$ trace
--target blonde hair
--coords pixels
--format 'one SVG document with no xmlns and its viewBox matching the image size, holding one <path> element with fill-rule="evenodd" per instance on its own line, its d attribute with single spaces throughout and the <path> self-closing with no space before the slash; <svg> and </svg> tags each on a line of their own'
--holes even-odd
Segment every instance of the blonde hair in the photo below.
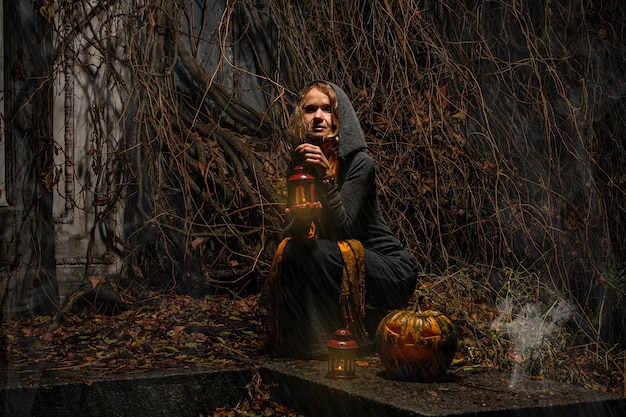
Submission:
<svg viewBox="0 0 626 417">
<path fill-rule="evenodd" d="M 331 122 L 332 120 L 331 134 L 327 137 L 333 137 L 337 135 L 338 131 L 338 116 L 337 118 L 338 103 L 337 96 L 334 90 L 328 83 L 321 81 L 315 81 L 304 88 L 299 95 L 299 100 L 293 112 L 290 117 L 288 132 L 292 138 L 293 142 L 295 146 L 308 140 L 309 128 L 304 121 L 304 113 L 303 104 L 304 98 L 308 92 L 315 88 L 319 90 L 323 93 L 328 96 L 331 107 Z"/>
</svg>

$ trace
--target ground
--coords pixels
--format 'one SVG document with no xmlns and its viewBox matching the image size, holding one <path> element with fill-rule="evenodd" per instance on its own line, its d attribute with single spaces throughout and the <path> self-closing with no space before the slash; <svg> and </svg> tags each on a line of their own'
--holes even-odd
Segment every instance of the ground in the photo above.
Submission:
<svg viewBox="0 0 626 417">
<path fill-rule="evenodd" d="M 67 314 L 59 318 L 41 317 L 25 320 L 5 320 L 2 324 L 2 335 L 0 378 L 8 383 L 18 380 L 21 385 L 31 385 L 48 381 L 76 380 L 89 384 L 93 379 L 163 369 L 200 368 L 204 367 L 208 369 L 251 366 L 260 359 L 268 357 L 256 294 L 246 297 L 207 297 L 199 300 L 181 296 L 160 294 L 142 306 L 127 310 L 115 315 L 87 314 Z M 477 364 L 491 366 L 508 361 L 513 364 L 517 359 L 515 352 L 493 353 L 493 346 L 502 346 L 503 340 L 486 341 L 475 328 L 470 331 L 467 322 L 457 324 L 459 332 L 459 347 L 453 366 L 472 366 Z M 562 352 L 576 358 L 575 362 L 561 367 L 560 372 L 579 375 L 578 380 L 573 382 L 595 389 L 618 392 L 623 388 L 623 374 L 613 369 L 599 367 L 581 348 Z M 237 406 L 207 411 L 207 416 L 255 416 L 260 415 L 295 416 L 294 412 L 272 402 L 266 388 L 258 381 L 251 383 L 250 398 Z M 491 315 L 489 309 L 473 306 L 476 311 L 470 316 Z M 367 366 L 368 361 L 379 360 L 375 354 L 361 359 L 359 366 Z M 484 349 L 487 353 L 477 354 Z"/>
<path fill-rule="evenodd" d="M 207 297 L 201 300 L 173 295 L 159 295 L 144 306 L 112 316 L 102 315 L 66 315 L 61 319 L 49 317 L 38 317 L 27 320 L 6 321 L 2 323 L 2 334 L 0 378 L 8 384 L 19 381 L 19 385 L 31 385 L 54 381 L 80 381 L 89 385 L 94 379 L 145 372 L 153 370 L 192 368 L 228 368 L 234 366 L 246 366 L 267 355 L 259 319 L 256 296 L 233 299 L 229 297 Z M 251 385 L 249 399 L 236 406 L 207 411 L 207 416 L 249 416 L 258 415 L 295 416 L 294 412 L 272 402 L 266 390 L 258 380 Z"/>
</svg>

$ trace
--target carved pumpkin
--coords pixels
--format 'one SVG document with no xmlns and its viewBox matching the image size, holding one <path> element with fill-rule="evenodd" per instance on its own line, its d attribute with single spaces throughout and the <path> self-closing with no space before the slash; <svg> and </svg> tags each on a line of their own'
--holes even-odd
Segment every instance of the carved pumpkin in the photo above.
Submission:
<svg viewBox="0 0 626 417">
<path fill-rule="evenodd" d="M 402 380 L 427 381 L 436 379 L 444 375 L 450 365 L 455 353 L 457 344 L 455 327 L 449 319 L 441 313 L 433 310 L 421 311 L 399 310 L 390 313 L 382 319 L 378 326 L 376 335 L 377 349 L 380 359 L 389 377 Z"/>
</svg>

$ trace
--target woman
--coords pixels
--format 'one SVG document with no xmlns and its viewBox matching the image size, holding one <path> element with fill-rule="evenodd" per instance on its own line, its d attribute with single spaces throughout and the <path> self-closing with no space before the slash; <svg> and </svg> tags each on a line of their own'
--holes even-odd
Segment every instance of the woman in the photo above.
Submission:
<svg viewBox="0 0 626 417">
<path fill-rule="evenodd" d="M 416 282 L 416 264 L 390 229 L 381 213 L 376 192 L 374 161 L 366 151 L 366 141 L 357 116 L 346 94 L 337 86 L 328 82 L 316 81 L 307 86 L 300 95 L 300 100 L 291 118 L 290 129 L 297 146 L 294 151 L 294 161 L 305 166 L 319 179 L 318 188 L 319 194 L 318 213 L 313 217 L 300 215 L 296 206 L 286 210 L 293 218 L 285 231 L 286 239 L 279 244 L 269 276 L 264 284 L 263 299 L 268 311 L 268 334 L 271 346 L 277 355 L 304 358 L 323 357 L 327 352 L 325 344 L 336 329 L 348 327 L 357 338 L 362 347 L 372 346 L 376 328 L 380 320 L 389 310 L 402 308 L 413 294 Z"/>
</svg>

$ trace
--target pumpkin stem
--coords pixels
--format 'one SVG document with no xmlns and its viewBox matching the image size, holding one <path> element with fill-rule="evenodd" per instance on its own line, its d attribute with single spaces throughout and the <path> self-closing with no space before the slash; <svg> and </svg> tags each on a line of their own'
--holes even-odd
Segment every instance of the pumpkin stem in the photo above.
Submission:
<svg viewBox="0 0 626 417">
<path fill-rule="evenodd" d="M 425 297 L 423 295 L 419 295 L 413 307 L 413 312 L 417 312 L 416 311 L 421 314 L 423 312 L 422 309 L 423 301 Z"/>
</svg>

